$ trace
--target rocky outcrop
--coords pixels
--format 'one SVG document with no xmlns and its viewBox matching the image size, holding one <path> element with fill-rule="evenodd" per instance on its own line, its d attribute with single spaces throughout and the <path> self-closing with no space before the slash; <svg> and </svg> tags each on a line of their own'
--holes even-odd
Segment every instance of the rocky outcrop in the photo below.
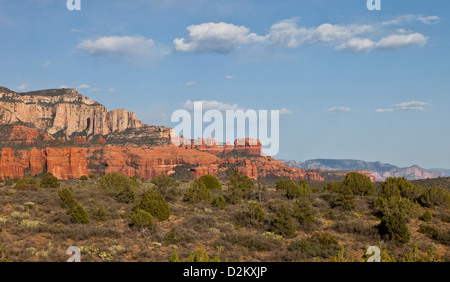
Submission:
<svg viewBox="0 0 450 282">
<path fill-rule="evenodd" d="M 74 89 L 58 89 L 19 93 L 14 92 L 2 87 L 0 90 L 0 125 L 7 125 L 19 123 L 30 125 L 36 129 L 49 135 L 62 135 L 68 137 L 75 133 L 83 133 L 87 136 L 92 135 L 106 135 L 114 132 L 143 127 L 145 125 L 138 120 L 133 112 L 128 112 L 123 109 L 108 111 L 106 107 L 80 94 Z"/>
<path fill-rule="evenodd" d="M 62 179 L 78 178 L 89 173 L 105 174 L 113 172 L 117 172 L 129 176 L 137 176 L 148 179 L 161 174 L 172 175 L 178 166 L 191 165 L 190 171 L 195 178 L 205 174 L 217 175 L 230 169 L 236 169 L 243 174 L 255 179 L 263 177 L 275 177 L 314 180 L 319 181 L 323 180 L 317 172 L 312 170 L 292 168 L 270 157 L 255 156 L 247 158 L 220 158 L 212 154 L 194 149 L 171 146 L 158 147 L 152 148 L 105 146 L 88 146 L 86 147 L 71 147 L 36 149 L 15 151 L 9 148 L 3 148 L 0 161 L 0 178 L 6 178 L 23 177 L 28 170 L 32 176 L 46 171 L 53 173 L 57 178 Z"/>
</svg>

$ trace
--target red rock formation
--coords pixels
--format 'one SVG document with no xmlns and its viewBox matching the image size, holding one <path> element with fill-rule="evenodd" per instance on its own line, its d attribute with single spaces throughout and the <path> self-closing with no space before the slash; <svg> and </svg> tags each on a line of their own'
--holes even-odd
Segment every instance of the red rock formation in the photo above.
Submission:
<svg viewBox="0 0 450 282">
<path fill-rule="evenodd" d="M 170 175 L 174 173 L 177 166 L 188 165 L 193 165 L 191 172 L 196 177 L 206 174 L 216 175 L 231 168 L 235 168 L 243 174 L 255 179 L 262 177 L 277 177 L 297 179 L 323 180 L 318 173 L 309 170 L 292 168 L 270 157 L 255 156 L 246 158 L 219 158 L 212 154 L 194 149 L 170 146 L 150 148 L 105 146 L 101 147 L 73 147 L 55 148 L 49 147 L 43 150 L 35 149 L 14 151 L 8 148 L 2 150 L 0 162 L 0 178 L 23 177 L 25 169 L 29 168 L 29 172 L 33 175 L 42 173 L 45 169 L 60 179 L 78 178 L 89 173 L 104 173 L 117 172 L 129 176 L 137 175 L 144 178 L 149 179 L 160 174 Z"/>
</svg>

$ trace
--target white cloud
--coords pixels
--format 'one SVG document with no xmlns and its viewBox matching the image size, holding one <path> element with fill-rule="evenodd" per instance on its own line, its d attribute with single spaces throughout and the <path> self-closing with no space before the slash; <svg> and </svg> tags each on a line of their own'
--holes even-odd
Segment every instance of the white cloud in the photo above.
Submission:
<svg viewBox="0 0 450 282">
<path fill-rule="evenodd" d="M 340 52 L 349 53 L 354 53 L 367 52 L 371 50 L 375 43 L 369 39 L 353 38 L 342 44 L 336 47 L 335 49 L 342 51 Z"/>
<path fill-rule="evenodd" d="M 333 107 L 327 110 L 326 111 L 335 113 L 340 112 L 350 112 L 351 110 L 351 108 L 345 107 Z"/>
<path fill-rule="evenodd" d="M 285 108 L 281 108 L 279 111 L 280 115 L 288 115 L 292 114 L 292 111 L 289 110 Z"/>
<path fill-rule="evenodd" d="M 325 23 L 313 28 L 300 28 L 297 26 L 298 18 L 295 18 L 284 20 L 274 24 L 270 29 L 269 37 L 272 44 L 286 46 L 284 47 L 295 48 L 302 46 L 318 43 L 337 43 L 345 41 L 359 35 L 371 32 L 374 28 L 370 25 L 336 25 Z"/>
<path fill-rule="evenodd" d="M 81 90 L 86 90 L 90 88 L 91 88 L 91 86 L 87 84 L 82 84 L 78 86 L 77 85 L 76 89 Z"/>
<path fill-rule="evenodd" d="M 225 79 L 233 79 L 237 76 L 230 75 L 227 75 L 226 74 Z"/>
<path fill-rule="evenodd" d="M 102 90 L 99 88 L 92 88 L 87 91 L 92 92 L 98 92 Z"/>
<path fill-rule="evenodd" d="M 381 50 L 392 50 L 409 47 L 416 46 L 422 47 L 427 43 L 428 38 L 419 33 L 415 33 L 407 35 L 391 35 L 381 39 L 378 43 L 375 44 L 375 48 Z"/>
<path fill-rule="evenodd" d="M 426 111 L 426 108 L 432 106 L 432 104 L 420 101 L 411 101 L 409 102 L 405 102 L 393 105 L 393 107 L 392 108 L 378 109 L 375 111 L 378 113 L 392 112 L 399 111 L 418 111 L 422 112 Z"/>
<path fill-rule="evenodd" d="M 225 54 L 229 53 L 240 46 L 258 42 L 260 43 L 265 41 L 265 37 L 250 32 L 248 28 L 244 26 L 239 26 L 223 22 L 216 23 L 212 22 L 195 25 L 187 26 L 189 33 L 189 38 L 177 38 L 173 41 L 174 43 L 175 50 L 181 52 L 197 52 L 201 53 L 212 52 L 221 54 Z"/>
<path fill-rule="evenodd" d="M 187 87 L 197 86 L 197 83 L 195 82 L 188 82 L 184 85 Z"/>
<path fill-rule="evenodd" d="M 22 91 L 28 88 L 29 85 L 27 83 L 23 83 L 15 88 L 18 89 L 16 90 Z"/>
<path fill-rule="evenodd" d="M 87 54 L 95 56 L 108 56 L 129 58 L 138 57 L 147 57 L 153 55 L 161 55 L 165 54 L 163 50 L 157 46 L 154 40 L 145 38 L 140 36 L 125 36 L 121 37 L 117 36 L 109 36 L 93 40 L 85 40 L 78 44 L 77 49 Z"/>
<path fill-rule="evenodd" d="M 241 109 L 236 105 L 238 104 L 233 104 L 233 105 L 216 101 L 212 100 L 207 101 L 209 100 L 193 101 L 188 100 L 183 104 L 184 109 L 189 110 L 193 110 L 194 108 L 194 102 L 200 102 L 202 103 L 202 107 L 203 111 L 212 109 L 213 110 L 223 111 L 230 110 L 234 110 Z"/>
<path fill-rule="evenodd" d="M 114 92 L 117 90 L 113 88 L 109 88 L 108 91 L 109 92 Z"/>
<path fill-rule="evenodd" d="M 440 21 L 440 17 L 436 16 L 430 16 L 410 15 L 403 15 L 389 21 L 382 22 L 382 25 L 386 26 L 395 25 L 402 25 L 416 21 L 416 22 L 420 22 L 424 24 L 429 24 L 429 25 L 438 23 Z"/>
<path fill-rule="evenodd" d="M 47 61 L 40 66 L 45 67 L 49 67 L 51 64 L 51 62 L 49 61 Z"/>
</svg>

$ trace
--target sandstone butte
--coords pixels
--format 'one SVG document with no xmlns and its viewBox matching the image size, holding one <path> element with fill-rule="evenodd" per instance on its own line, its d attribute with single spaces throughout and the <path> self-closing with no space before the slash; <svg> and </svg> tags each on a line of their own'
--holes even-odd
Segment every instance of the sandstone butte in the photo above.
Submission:
<svg viewBox="0 0 450 282">
<path fill-rule="evenodd" d="M 195 177 L 207 174 L 220 175 L 230 169 L 237 169 L 243 174 L 255 179 L 262 177 L 276 177 L 322 181 L 318 170 L 292 168 L 268 156 L 262 156 L 261 145 L 259 141 L 246 138 L 234 141 L 234 147 L 230 144 L 219 145 L 211 138 L 194 141 L 176 137 L 171 128 L 147 125 L 138 120 L 134 113 L 122 109 L 109 111 L 102 105 L 80 94 L 75 89 L 62 89 L 46 90 L 23 93 L 17 93 L 0 86 L 0 175 L 1 179 L 20 177 L 50 172 L 60 179 L 78 178 L 91 173 L 102 174 L 116 172 L 129 176 L 137 176 L 148 179 L 161 174 L 171 175 L 181 168 L 185 169 Z"/>
</svg>

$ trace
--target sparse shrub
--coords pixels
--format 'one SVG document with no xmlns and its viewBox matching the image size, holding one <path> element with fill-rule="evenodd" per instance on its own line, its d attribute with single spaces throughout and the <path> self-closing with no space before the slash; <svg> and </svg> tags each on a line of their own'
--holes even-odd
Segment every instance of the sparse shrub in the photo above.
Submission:
<svg viewBox="0 0 450 282">
<path fill-rule="evenodd" d="M 213 257 L 215 258 L 210 258 L 208 254 L 204 251 L 202 249 L 198 249 L 195 251 L 191 251 L 187 260 L 187 262 L 220 262 L 220 260 L 218 256 Z"/>
<path fill-rule="evenodd" d="M 137 182 L 123 175 L 116 173 L 109 173 L 109 174 L 102 176 L 99 181 L 99 187 L 104 191 L 110 196 L 114 197 L 118 202 L 129 203 L 134 201 L 136 189 L 137 189 Z"/>
<path fill-rule="evenodd" d="M 15 182 L 11 179 L 6 179 L 5 182 L 5 186 L 12 186 L 14 183 Z"/>
<path fill-rule="evenodd" d="M 177 227 L 172 227 L 171 229 L 164 238 L 164 242 L 165 241 L 168 243 L 174 244 L 182 242 L 186 240 L 186 237 L 179 233 Z"/>
<path fill-rule="evenodd" d="M 37 191 L 38 187 L 38 184 L 35 178 L 31 177 L 24 177 L 20 179 L 19 179 L 15 185 L 14 188 L 18 190 L 33 191 Z"/>
<path fill-rule="evenodd" d="M 421 219 L 422 220 L 426 222 L 428 222 L 432 221 L 432 215 L 429 210 L 426 210 L 422 216 Z"/>
<path fill-rule="evenodd" d="M 0 244 L 0 262 L 9 262 L 10 260 L 10 255 L 8 251 L 4 246 Z"/>
<path fill-rule="evenodd" d="M 420 197 L 419 200 L 422 205 L 426 207 L 442 206 L 448 208 L 450 208 L 450 194 L 448 190 L 444 188 L 438 187 L 432 187 L 427 189 L 426 189 Z"/>
<path fill-rule="evenodd" d="M 381 230 L 389 235 L 390 238 L 397 241 L 401 243 L 405 243 L 409 242 L 410 238 L 410 234 L 406 219 L 405 219 L 404 215 L 398 212 L 394 212 L 383 217 L 381 225 Z"/>
<path fill-rule="evenodd" d="M 337 192 L 335 193 L 339 192 L 340 186 L 340 184 L 335 182 L 331 182 L 329 183 L 324 187 L 323 192 Z"/>
<path fill-rule="evenodd" d="M 177 252 L 175 251 L 174 250 L 172 254 L 169 258 L 169 262 L 180 262 L 180 260 Z"/>
<path fill-rule="evenodd" d="M 108 213 L 106 209 L 104 207 L 100 206 L 101 207 L 98 207 L 94 210 L 93 215 L 94 219 L 99 222 L 103 222 L 108 220 Z"/>
<path fill-rule="evenodd" d="M 60 184 L 57 178 L 51 173 L 47 172 L 42 177 L 40 181 L 39 186 L 43 188 L 59 188 Z"/>
<path fill-rule="evenodd" d="M 225 198 L 221 195 L 220 195 L 218 196 L 217 196 L 213 199 L 212 204 L 213 206 L 218 208 L 223 209 L 226 207 L 226 202 Z"/>
<path fill-rule="evenodd" d="M 292 243 L 288 246 L 288 250 L 292 252 L 299 252 L 307 257 L 315 257 L 328 258 L 335 254 L 341 250 L 341 248 L 335 236 L 329 233 L 325 232 L 318 232 L 314 234 L 309 238 L 308 238 L 290 242 Z"/>
<path fill-rule="evenodd" d="M 192 182 L 189 189 L 187 197 L 188 197 L 189 202 L 194 203 L 206 202 L 210 202 L 212 197 L 211 190 L 207 188 L 205 184 L 199 179 L 197 179 Z"/>
<path fill-rule="evenodd" d="M 257 251 L 261 252 L 268 251 L 272 251 L 280 247 L 281 245 L 280 235 L 276 235 L 272 233 L 268 236 L 257 234 L 242 234 L 236 235 L 238 234 L 229 235 L 226 239 L 233 244 L 245 247 L 246 248 L 251 251 Z"/>
<path fill-rule="evenodd" d="M 159 220 L 165 220 L 169 218 L 170 214 L 170 209 L 168 204 L 160 194 L 155 192 L 145 192 L 142 198 L 137 204 L 135 210 L 139 210 L 140 209 L 148 212 Z"/>
<path fill-rule="evenodd" d="M 85 181 L 87 181 L 89 179 L 88 176 L 84 175 L 83 174 L 80 178 L 80 180 Z"/>
<path fill-rule="evenodd" d="M 153 178 L 152 177 L 151 183 L 155 185 L 157 192 L 163 196 L 166 201 L 172 200 L 176 198 L 179 194 L 178 188 L 179 184 L 179 182 L 175 179 L 163 174 L 160 175 Z"/>
<path fill-rule="evenodd" d="M 284 205 L 283 205 L 278 208 L 277 212 L 277 216 L 273 222 L 272 224 L 273 232 L 277 234 L 279 234 L 286 238 L 291 238 L 295 237 L 296 233 L 296 229 L 292 221 L 292 217 L 290 216 L 288 208 Z"/>
<path fill-rule="evenodd" d="M 73 206 L 69 208 L 69 213 L 71 216 L 72 222 L 82 224 L 88 224 L 90 221 L 89 214 L 88 214 L 80 203 L 76 202 Z"/>
<path fill-rule="evenodd" d="M 244 199 L 248 199 L 250 195 L 251 191 L 254 187 L 254 183 L 252 179 L 247 176 L 240 174 L 237 170 L 233 170 L 233 171 L 228 181 L 228 189 L 229 193 L 228 198 L 231 203 L 236 204 L 240 203 Z"/>
<path fill-rule="evenodd" d="M 340 185 L 350 188 L 350 189 L 354 195 L 358 195 L 362 196 L 367 195 L 373 195 L 375 192 L 375 188 L 369 177 L 360 173 L 356 172 L 351 172 L 346 175 Z"/>
<path fill-rule="evenodd" d="M 220 190 L 222 189 L 222 185 L 221 184 L 217 178 L 211 175 L 202 175 L 198 180 L 204 183 L 207 189 L 212 190 Z"/>
<path fill-rule="evenodd" d="M 140 228 L 151 228 L 155 226 L 155 221 L 152 215 L 148 212 L 144 210 L 138 210 L 132 215 L 131 220 L 132 225 L 137 227 Z"/>
<path fill-rule="evenodd" d="M 97 175 L 92 173 L 88 175 L 88 178 L 91 179 L 96 179 L 97 177 Z"/>
</svg>

